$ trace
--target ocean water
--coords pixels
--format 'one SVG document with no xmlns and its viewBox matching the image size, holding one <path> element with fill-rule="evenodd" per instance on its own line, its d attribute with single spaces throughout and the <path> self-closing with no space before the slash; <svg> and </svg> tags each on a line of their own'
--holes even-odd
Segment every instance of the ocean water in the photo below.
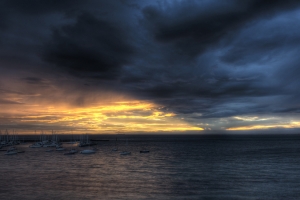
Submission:
<svg viewBox="0 0 300 200">
<path fill-rule="evenodd" d="M 68 199 L 72 200 L 81 199 L 201 199 L 205 200 L 216 199 L 249 199 L 300 199 L 300 135 L 269 135 L 259 136 L 215 135 L 211 136 L 193 135 L 150 135 L 146 136 L 120 135 L 117 142 L 119 152 L 110 151 L 115 147 L 114 136 L 102 136 L 110 141 L 100 141 L 97 146 L 98 150 L 95 154 L 89 155 L 78 154 L 65 156 L 62 152 L 45 152 L 45 148 L 28 148 L 30 143 L 21 144 L 16 147 L 26 151 L 25 153 L 7 156 L 2 150 L 0 154 L 0 198 L 7 199 Z M 131 155 L 123 156 L 119 154 L 121 150 L 131 150 Z M 150 150 L 150 153 L 142 154 L 138 152 L 144 149 Z M 63 145 L 69 149 L 73 145 Z M 128 138 L 128 146 L 125 145 Z"/>
</svg>

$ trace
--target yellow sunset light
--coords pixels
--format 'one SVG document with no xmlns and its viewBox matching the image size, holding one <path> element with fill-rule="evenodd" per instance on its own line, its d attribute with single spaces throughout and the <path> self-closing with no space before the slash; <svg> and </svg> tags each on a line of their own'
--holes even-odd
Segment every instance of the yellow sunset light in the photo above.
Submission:
<svg viewBox="0 0 300 200">
<path fill-rule="evenodd" d="M 286 129 L 293 128 L 300 128 L 300 122 L 293 122 L 286 124 L 270 125 L 251 125 L 247 126 L 235 127 L 227 128 L 226 130 L 236 131 L 243 130 L 257 130 L 261 129 L 262 130 L 266 129 L 283 128 L 288 128 Z"/>
<path fill-rule="evenodd" d="M 36 105 L 27 107 L 30 112 L 25 110 L 19 117 L 16 111 L 13 118 L 14 123 L 26 125 L 27 124 L 43 124 L 51 126 L 72 129 L 74 133 L 82 133 L 83 130 L 90 133 L 95 133 L 138 132 L 176 131 L 201 131 L 203 128 L 191 125 L 180 119 L 176 118 L 176 114 L 169 112 L 164 112 L 160 110 L 160 107 L 152 103 L 139 101 L 124 101 L 122 102 L 117 102 L 106 105 L 95 105 L 91 107 L 85 107 L 77 108 L 58 106 L 57 107 L 51 106 L 42 106 Z"/>
</svg>

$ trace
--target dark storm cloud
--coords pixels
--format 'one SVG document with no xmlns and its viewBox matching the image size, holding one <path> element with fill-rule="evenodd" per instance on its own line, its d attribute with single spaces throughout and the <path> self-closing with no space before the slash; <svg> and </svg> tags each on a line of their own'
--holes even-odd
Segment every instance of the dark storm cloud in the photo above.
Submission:
<svg viewBox="0 0 300 200">
<path fill-rule="evenodd" d="M 224 1 L 220 0 L 202 1 L 92 1 L 52 1 L 42 2 L 33 0 L 27 1 L 14 0 L 1 2 L 0 30 L 0 68 L 6 66 L 5 73 L 14 74 L 11 70 L 15 68 L 22 71 L 22 66 L 32 71 L 18 74 L 19 80 L 30 89 L 35 88 L 46 100 L 59 99 L 45 96 L 48 92 L 42 93 L 40 86 L 51 85 L 51 88 L 59 88 L 67 100 L 81 107 L 91 93 L 105 90 L 111 90 L 129 95 L 136 98 L 152 101 L 162 106 L 161 110 L 173 112 L 189 121 L 205 120 L 249 114 L 298 113 L 300 108 L 298 104 L 300 79 L 298 49 L 300 42 L 299 10 L 300 2 L 295 0 L 247 0 L 243 1 L 235 0 Z M 86 91 L 81 94 L 73 95 L 79 90 Z M 29 66 L 35 66 L 33 71 Z"/>
<path fill-rule="evenodd" d="M 283 113 L 300 113 L 300 107 L 292 107 L 292 108 L 278 109 L 274 110 L 274 112 Z"/>
<path fill-rule="evenodd" d="M 162 69 L 158 70 L 160 77 L 156 77 L 151 80 L 135 78 L 143 89 L 139 94 L 144 95 L 162 104 L 178 113 L 187 113 L 200 112 L 204 114 L 200 117 L 225 117 L 243 114 L 272 112 L 277 106 L 286 104 L 285 97 L 289 95 L 291 90 L 287 91 L 281 84 L 281 78 L 275 75 L 276 71 L 285 67 L 283 63 L 277 63 L 278 57 L 282 58 L 295 49 L 300 41 L 298 35 L 300 28 L 295 26 L 298 19 L 290 16 L 285 16 L 286 20 L 281 20 L 281 15 L 291 12 L 299 8 L 299 1 L 209 1 L 205 2 L 187 1 L 176 2 L 165 5 L 152 5 L 143 9 L 145 27 L 149 30 L 150 36 L 157 45 L 157 48 L 163 49 Z M 266 100 L 256 100 L 261 97 L 277 100 L 269 105 Z M 248 69 L 241 70 L 232 67 L 248 66 Z M 196 99 L 203 99 L 201 103 L 194 101 Z M 173 67 L 168 67 L 165 63 L 171 64 Z M 229 103 L 233 101 L 236 105 Z"/>
<path fill-rule="evenodd" d="M 45 56 L 46 60 L 68 70 L 78 76 L 88 76 L 93 78 L 106 79 L 113 79 L 117 77 L 120 69 L 124 64 L 128 63 L 133 52 L 133 48 L 126 39 L 126 35 L 118 27 L 103 20 L 97 18 L 89 14 L 82 14 L 77 19 L 76 23 L 73 25 L 66 25 L 59 29 L 54 30 L 53 38 L 49 46 Z"/>
<path fill-rule="evenodd" d="M 47 1 L 29 0 L 24 1 L 20 0 L 4 0 L 0 2 L 0 32 L 8 29 L 15 26 L 18 27 L 26 27 L 25 29 L 19 31 L 24 34 L 27 30 L 31 30 L 37 28 L 33 19 L 35 18 L 39 18 L 44 21 L 45 24 L 47 24 L 47 16 L 55 14 L 64 14 L 69 15 L 75 13 L 75 11 L 87 4 L 89 0 L 85 1 L 76 1 L 66 0 L 62 1 L 56 0 Z M 22 35 L 19 36 L 22 37 Z"/>
<path fill-rule="evenodd" d="M 223 55 L 220 56 L 221 61 L 231 65 L 242 66 L 252 62 L 261 63 L 271 63 L 276 59 L 280 58 L 285 57 L 288 52 L 295 51 L 300 43 L 299 30 L 300 26 L 295 22 L 299 19 L 288 19 L 288 14 L 282 15 L 282 19 L 269 20 L 267 25 L 265 20 L 240 32 L 233 43 L 227 48 Z"/>
<path fill-rule="evenodd" d="M 149 26 L 152 30 L 156 39 L 161 42 L 173 42 L 177 48 L 184 50 L 184 52 L 192 55 L 196 55 L 200 52 L 204 51 L 208 46 L 215 44 L 225 37 L 231 36 L 239 28 L 246 25 L 253 20 L 257 20 L 260 18 L 270 17 L 276 13 L 291 9 L 294 9 L 300 5 L 300 2 L 295 0 L 282 1 L 278 0 L 272 1 L 273 0 L 262 1 L 258 0 L 240 1 L 233 0 L 231 1 L 210 1 L 210 3 L 203 4 L 192 1 L 184 1 L 164 9 L 154 6 L 150 6 L 144 9 L 145 18 L 149 21 Z"/>
<path fill-rule="evenodd" d="M 213 80 L 201 80 L 201 78 L 193 80 L 190 82 L 182 82 L 182 81 L 170 83 L 159 83 L 156 85 L 147 89 L 146 93 L 152 96 L 160 97 L 164 98 L 165 97 L 169 98 L 177 96 L 179 97 L 185 94 L 189 94 L 190 96 L 208 98 L 234 97 L 245 96 L 273 95 L 275 91 L 266 90 L 262 85 L 256 84 L 261 78 L 257 78 L 253 79 L 249 78 L 236 78 L 224 77 L 219 79 L 219 78 L 215 76 Z"/>
<path fill-rule="evenodd" d="M 58 0 L 43 1 L 35 0 L 28 0 L 24 1 L 20 0 L 4 0 L 2 5 L 11 10 L 17 12 L 21 14 L 27 14 L 31 15 L 42 14 L 46 14 L 50 12 L 65 12 L 66 10 L 85 4 L 81 1 L 75 0 L 62 0 L 64 1 Z M 89 0 L 85 1 L 83 2 L 89 2 L 87 1 Z"/>
</svg>

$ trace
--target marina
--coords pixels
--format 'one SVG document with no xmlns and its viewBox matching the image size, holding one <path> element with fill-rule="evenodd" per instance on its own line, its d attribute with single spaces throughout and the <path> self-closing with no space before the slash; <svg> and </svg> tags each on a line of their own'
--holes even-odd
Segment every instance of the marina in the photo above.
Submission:
<svg viewBox="0 0 300 200">
<path fill-rule="evenodd" d="M 47 135 L 43 133 L 39 135 L 35 133 L 34 135 L 22 135 L 22 141 L 19 140 L 17 135 L 10 135 L 6 129 L 6 135 L 0 135 L 0 144 L 2 144 L 0 147 L 0 151 L 5 152 L 5 155 L 15 155 L 19 153 L 24 153 L 25 151 L 30 152 L 29 148 L 30 149 L 40 149 L 44 152 L 51 152 L 55 151 L 60 152 L 64 152 L 64 155 L 72 155 L 77 153 L 82 154 L 95 154 L 100 147 L 101 149 L 101 144 L 104 144 L 108 142 L 114 142 L 112 151 L 118 152 L 117 138 L 112 141 L 111 136 L 107 135 L 102 136 L 98 135 L 94 135 L 82 134 L 74 136 L 75 135 L 61 134 L 62 135 L 52 133 Z M 127 142 L 122 144 L 118 145 L 125 150 L 119 152 L 120 155 L 131 155 L 131 152 L 127 150 L 128 148 L 128 138 L 122 140 Z M 149 150 L 141 150 L 140 153 L 149 153 Z M 17 150 L 16 146 L 20 146 L 23 150 Z M 111 139 L 103 139 L 102 139 L 99 137 L 107 137 Z M 77 136 L 78 140 L 73 139 Z M 24 148 L 25 145 L 28 148 Z"/>
<path fill-rule="evenodd" d="M 45 152 L 45 148 L 29 148 L 30 143 L 22 143 L 15 146 L 16 149 L 25 151 L 25 153 L 9 155 L 0 154 L 0 173 L 6 176 L 1 176 L 0 187 L 1 194 L 12 199 L 108 199 L 176 199 L 221 199 L 225 196 L 229 199 L 245 199 L 249 196 L 253 199 L 280 199 L 284 197 L 291 199 L 299 194 L 298 166 L 300 165 L 299 148 L 300 136 L 286 136 L 269 138 L 240 136 L 223 137 L 213 136 L 182 136 L 178 135 L 162 136 L 141 136 L 127 135 L 123 137 L 118 137 L 118 146 L 121 151 L 111 151 L 115 146 L 115 136 L 103 136 L 99 135 L 94 137 L 108 138 L 109 142 L 99 142 L 93 147 L 79 147 L 74 144 L 61 143 L 67 151 L 57 151 Z M 91 154 L 82 154 L 78 152 L 94 148 L 99 149 Z M 132 154 L 123 156 L 119 153 L 125 149 Z M 70 153 L 72 149 L 79 150 L 75 154 L 64 155 Z M 140 153 L 141 149 L 149 150 L 149 153 Z M 276 189 L 283 186 L 285 191 Z M 128 138 L 128 146 L 125 145 Z"/>
</svg>

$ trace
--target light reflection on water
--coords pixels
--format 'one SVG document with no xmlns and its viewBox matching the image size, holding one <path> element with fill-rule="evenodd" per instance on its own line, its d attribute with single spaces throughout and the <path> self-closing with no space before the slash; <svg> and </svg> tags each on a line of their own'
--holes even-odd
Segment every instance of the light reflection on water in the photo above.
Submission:
<svg viewBox="0 0 300 200">
<path fill-rule="evenodd" d="M 136 138 L 132 136 L 127 147 L 124 141 L 118 141 L 120 150 L 126 149 L 132 152 L 130 156 L 122 156 L 117 152 L 111 151 L 115 144 L 113 140 L 106 142 L 100 142 L 98 146 L 99 150 L 95 154 L 89 155 L 76 154 L 67 156 L 60 152 L 45 152 L 46 148 L 28 148 L 29 144 L 24 144 L 17 147 L 26 151 L 22 154 L 7 156 L 1 154 L 5 152 L 0 152 L 0 194 L 12 199 L 144 199 L 287 199 L 297 199 L 300 195 L 299 189 L 300 185 L 300 137 L 290 138 L 286 137 L 269 140 L 258 138 L 243 138 L 239 137 L 221 138 L 206 138 L 195 136 L 180 137 L 179 139 L 165 137 L 153 136 L 157 139 L 141 138 Z M 138 152 L 143 149 L 149 149 L 151 153 L 143 154 Z M 71 144 L 63 146 L 71 148 Z"/>
</svg>

